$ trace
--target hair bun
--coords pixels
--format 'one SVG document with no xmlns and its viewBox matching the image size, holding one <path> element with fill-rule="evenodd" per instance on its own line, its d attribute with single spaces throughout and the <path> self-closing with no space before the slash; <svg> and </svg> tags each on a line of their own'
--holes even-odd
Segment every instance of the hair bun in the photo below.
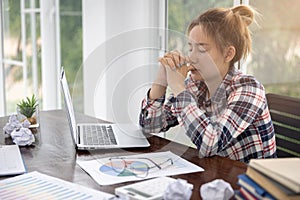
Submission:
<svg viewBox="0 0 300 200">
<path fill-rule="evenodd" d="M 254 18 L 254 13 L 255 13 L 253 9 L 251 7 L 243 5 L 241 5 L 231 8 L 232 12 L 235 14 L 239 15 L 246 24 L 248 26 L 253 22 Z"/>
</svg>

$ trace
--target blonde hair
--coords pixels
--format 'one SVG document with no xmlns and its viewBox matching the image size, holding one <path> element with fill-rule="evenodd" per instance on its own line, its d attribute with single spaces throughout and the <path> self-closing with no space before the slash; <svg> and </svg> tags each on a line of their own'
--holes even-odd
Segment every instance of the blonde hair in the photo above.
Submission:
<svg viewBox="0 0 300 200">
<path fill-rule="evenodd" d="M 248 27 L 254 20 L 255 10 L 249 6 L 241 5 L 235 7 L 227 9 L 225 8 L 216 8 L 210 9 L 193 20 L 190 24 L 187 31 L 188 35 L 195 26 L 200 25 L 203 29 L 204 33 L 206 34 L 214 40 L 215 40 L 217 47 L 222 53 L 225 48 L 231 45 L 235 47 L 236 53 L 229 66 L 233 66 L 235 62 L 239 61 L 243 58 L 245 59 L 251 51 L 252 43 L 251 35 L 250 31 Z"/>
</svg>

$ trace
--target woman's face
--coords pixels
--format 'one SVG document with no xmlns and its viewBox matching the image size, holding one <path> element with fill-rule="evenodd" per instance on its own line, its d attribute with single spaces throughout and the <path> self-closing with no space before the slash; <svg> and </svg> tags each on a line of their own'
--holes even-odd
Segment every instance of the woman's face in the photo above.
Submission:
<svg viewBox="0 0 300 200">
<path fill-rule="evenodd" d="M 189 49 L 189 57 L 193 68 L 190 72 L 193 80 L 201 80 L 208 81 L 217 77 L 218 79 L 227 73 L 228 68 L 224 66 L 225 65 L 225 60 L 223 55 L 217 47 L 213 39 L 212 39 L 203 32 L 202 28 L 199 24 L 191 30 L 189 34 L 189 43 L 188 41 Z"/>
</svg>

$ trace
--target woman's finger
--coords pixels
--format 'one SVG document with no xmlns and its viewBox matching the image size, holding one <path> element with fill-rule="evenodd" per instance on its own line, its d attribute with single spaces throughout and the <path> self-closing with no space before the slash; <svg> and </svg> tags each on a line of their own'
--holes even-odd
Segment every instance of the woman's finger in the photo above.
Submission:
<svg viewBox="0 0 300 200">
<path fill-rule="evenodd" d="M 175 68 L 175 64 L 171 58 L 167 57 L 162 57 L 164 58 L 159 58 L 159 62 L 165 67 L 169 67 L 173 69 Z"/>
<path fill-rule="evenodd" d="M 166 58 L 161 57 L 163 58 L 159 58 L 159 61 L 165 68 L 168 64 L 165 59 Z"/>
<path fill-rule="evenodd" d="M 179 51 L 175 50 L 170 53 L 172 53 L 172 57 L 175 63 L 176 67 L 180 67 L 182 64 L 181 53 L 180 55 Z"/>
<path fill-rule="evenodd" d="M 165 58 L 166 62 L 167 62 L 167 66 L 168 66 L 172 69 L 176 69 L 176 64 L 172 58 Z"/>
<path fill-rule="evenodd" d="M 169 52 L 165 53 L 164 57 L 160 58 L 159 60 L 163 65 L 167 65 L 172 68 L 177 67 L 175 68 L 179 68 L 186 65 L 189 61 L 182 53 L 177 50 L 176 50 Z"/>
</svg>

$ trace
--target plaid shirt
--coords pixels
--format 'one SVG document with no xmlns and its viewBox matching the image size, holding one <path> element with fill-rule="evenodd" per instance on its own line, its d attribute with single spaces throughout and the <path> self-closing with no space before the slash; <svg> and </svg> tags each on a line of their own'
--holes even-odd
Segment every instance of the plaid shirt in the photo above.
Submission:
<svg viewBox="0 0 300 200">
<path fill-rule="evenodd" d="M 217 155 L 244 162 L 248 162 L 252 158 L 269 158 L 276 157 L 276 147 L 274 130 L 266 101 L 264 88 L 254 77 L 243 74 L 234 68 L 231 68 L 211 99 L 207 100 L 206 96 L 208 89 L 203 81 L 193 81 L 190 77 L 185 80 L 185 84 L 186 90 L 180 93 L 176 98 L 172 95 L 165 101 L 165 96 L 155 100 L 150 100 L 147 96 L 142 102 L 142 107 L 140 115 L 140 125 L 145 133 L 156 133 L 166 131 L 170 128 L 179 124 L 183 126 L 186 133 L 197 147 L 200 157 L 208 157 Z"/>
</svg>

